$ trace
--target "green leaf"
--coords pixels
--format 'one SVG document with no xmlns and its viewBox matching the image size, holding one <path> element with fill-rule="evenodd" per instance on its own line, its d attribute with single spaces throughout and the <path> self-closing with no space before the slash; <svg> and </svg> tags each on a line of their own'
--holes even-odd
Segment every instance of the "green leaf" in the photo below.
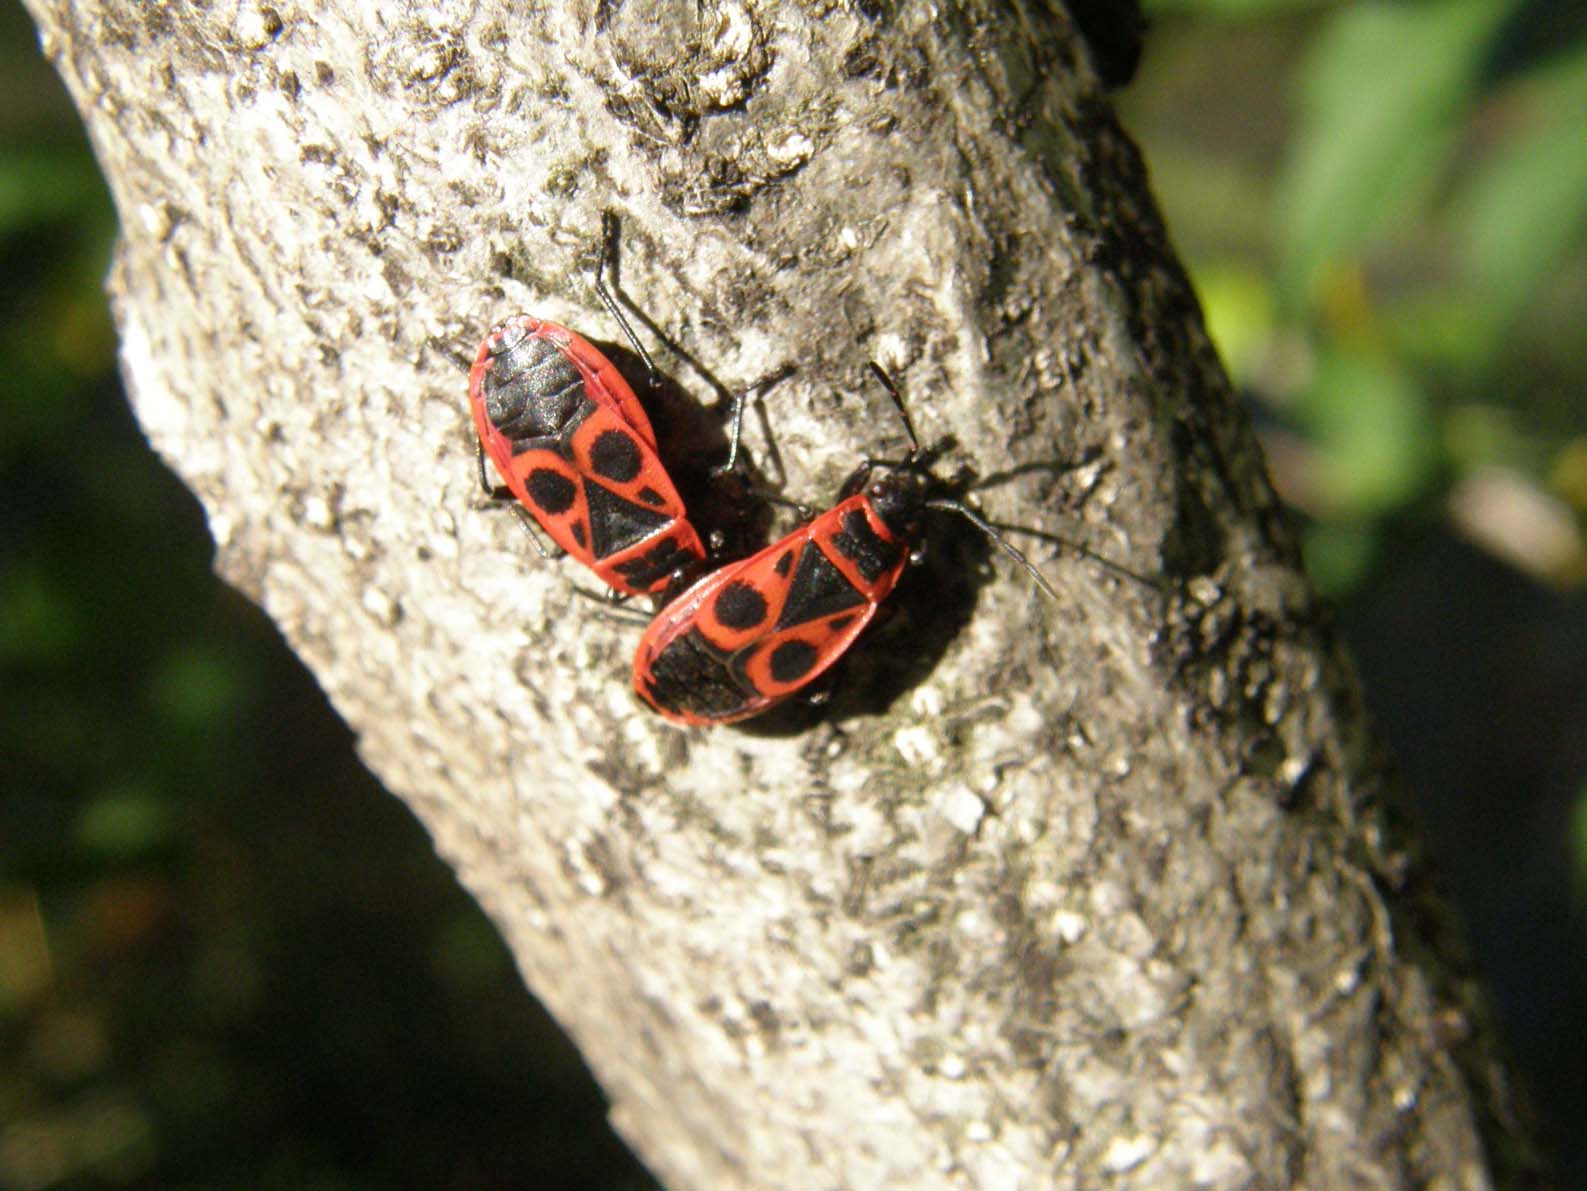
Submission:
<svg viewBox="0 0 1587 1191">
<path fill-rule="evenodd" d="M 1587 48 L 1579 48 L 1555 69 L 1536 79 L 1532 102 L 1536 110 L 1535 126 L 1511 140 L 1480 168 L 1453 204 L 1456 238 L 1472 291 L 1500 329 L 1516 319 L 1543 282 L 1560 270 L 1587 230 Z"/>
<path fill-rule="evenodd" d="M 1249 384 L 1262 351 L 1268 347 L 1274 335 L 1274 316 L 1272 296 L 1266 276 L 1259 271 L 1230 262 L 1197 269 L 1193 280 L 1203 308 L 1208 332 L 1235 384 L 1240 387 Z"/>
<path fill-rule="evenodd" d="M 1368 526 L 1352 523 L 1330 522 L 1308 526 L 1303 538 L 1303 554 L 1307 571 L 1317 589 L 1327 597 L 1336 598 L 1360 586 L 1375 559 L 1377 548 L 1376 536 Z"/>
<path fill-rule="evenodd" d="M 75 836 L 80 845 L 103 856 L 115 858 L 132 858 L 149 852 L 165 843 L 172 834 L 172 823 L 168 808 L 155 791 L 140 784 L 123 784 L 106 789 L 91 797 L 80 812 L 75 827 Z"/>
<path fill-rule="evenodd" d="M 1497 466 L 1523 471 L 1534 471 L 1538 453 L 1535 446 L 1518 425 L 1514 410 L 1491 402 L 1472 402 L 1448 407 L 1442 418 L 1442 449 L 1451 466 L 1460 471 Z"/>
<path fill-rule="evenodd" d="M 10 235 L 43 221 L 77 217 L 104 205 L 104 189 L 93 158 L 74 145 L 59 149 L 0 144 L 0 235 Z"/>
<path fill-rule="evenodd" d="M 84 643 L 85 631 L 76 595 L 42 560 L 31 558 L 14 566 L 0 577 L 0 662 L 10 665 L 60 666 L 79 652 Z"/>
<path fill-rule="evenodd" d="M 245 696 L 247 683 L 236 656 L 215 645 L 189 645 L 178 648 L 167 655 L 153 677 L 151 688 L 154 704 L 168 723 L 197 729 L 212 728 L 225 725 Z"/>
<path fill-rule="evenodd" d="M 498 935 L 479 916 L 455 916 L 431 943 L 431 964 L 445 981 L 460 993 L 465 995 L 485 985 L 509 961 Z"/>
<path fill-rule="evenodd" d="M 1404 356 L 1415 367 L 1435 369 L 1439 375 L 1479 385 L 1491 369 L 1496 346 L 1491 320 L 1479 307 L 1473 296 L 1463 288 L 1432 288 L 1399 298 L 1379 309 L 1374 327 L 1384 334 L 1393 351 Z"/>
<path fill-rule="evenodd" d="M 1422 493 L 1430 482 L 1435 458 L 1435 427 L 1424 396 L 1412 375 L 1392 358 L 1336 346 L 1324 350 L 1312 382 L 1296 407 L 1316 452 L 1316 483 L 1324 517 L 1372 517 L 1396 509 Z"/>
<path fill-rule="evenodd" d="M 1380 1 L 1343 7 L 1324 28 L 1301 69 L 1297 127 L 1276 195 L 1284 293 L 1289 302 L 1308 307 L 1316 285 L 1329 265 L 1355 255 L 1393 223 L 1407 219 L 1428 194 L 1448 156 L 1497 24 L 1513 9 L 1516 0 L 1423 0 L 1415 3 Z"/>
</svg>

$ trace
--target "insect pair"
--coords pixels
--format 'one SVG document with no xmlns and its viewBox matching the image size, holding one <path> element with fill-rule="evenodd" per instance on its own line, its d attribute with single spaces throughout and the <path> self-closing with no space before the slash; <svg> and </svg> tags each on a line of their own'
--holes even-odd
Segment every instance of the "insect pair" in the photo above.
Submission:
<svg viewBox="0 0 1587 1191">
<path fill-rule="evenodd" d="M 968 520 L 1024 569 L 1051 599 L 1057 594 L 1027 558 L 963 503 L 938 495 L 898 389 L 878 365 L 870 366 L 893 400 L 911 442 L 909 454 L 900 462 L 865 461 L 849 479 L 834 506 L 753 556 L 710 570 L 707 552 L 659 455 L 656 435 L 632 388 L 607 358 L 572 330 L 526 314 L 499 323 L 483 342 L 470 374 L 470 402 L 480 441 L 480 478 L 489 492 L 483 461 L 488 455 L 509 492 L 557 544 L 621 594 L 657 596 L 664 604 L 643 635 L 634 660 L 633 681 L 638 696 L 667 719 L 685 725 L 728 723 L 752 717 L 807 689 L 842 657 L 873 619 L 922 543 L 928 510 L 950 511 Z M 602 281 L 613 260 L 615 227 L 608 216 L 606 243 L 595 288 L 648 369 L 652 363 Z M 728 469 L 736 459 L 743 399 L 735 411 Z"/>
</svg>

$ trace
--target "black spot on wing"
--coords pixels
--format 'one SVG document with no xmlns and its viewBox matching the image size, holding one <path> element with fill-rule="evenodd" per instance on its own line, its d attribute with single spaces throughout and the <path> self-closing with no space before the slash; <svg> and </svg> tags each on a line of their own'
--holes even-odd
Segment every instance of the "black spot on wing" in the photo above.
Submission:
<svg viewBox="0 0 1587 1191">
<path fill-rule="evenodd" d="M 765 597 L 751 584 L 743 580 L 737 580 L 728 584 L 718 593 L 713 602 L 713 611 L 718 621 L 728 629 L 745 630 L 753 628 L 765 619 L 769 610 Z"/>
<path fill-rule="evenodd" d="M 546 468 L 535 468 L 529 474 L 525 482 L 527 493 L 536 507 L 550 516 L 559 516 L 567 512 L 575 502 L 577 490 L 573 482 L 559 472 Z"/>
<path fill-rule="evenodd" d="M 631 435 L 617 429 L 608 429 L 598 435 L 590 450 L 590 465 L 596 475 L 617 483 L 628 483 L 639 475 L 642 463 L 640 448 Z"/>
<path fill-rule="evenodd" d="M 803 640 L 792 639 L 776 645 L 769 659 L 769 670 L 773 679 L 780 684 L 795 682 L 809 673 L 819 660 L 819 652 L 815 646 Z"/>
</svg>

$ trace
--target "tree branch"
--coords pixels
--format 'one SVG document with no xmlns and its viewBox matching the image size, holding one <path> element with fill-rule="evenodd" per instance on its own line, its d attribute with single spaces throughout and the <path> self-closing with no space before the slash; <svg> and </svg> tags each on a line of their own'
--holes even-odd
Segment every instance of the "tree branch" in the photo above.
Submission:
<svg viewBox="0 0 1587 1191">
<path fill-rule="evenodd" d="M 1000 2 L 947 7 L 742 3 L 401 6 L 176 6 L 30 0 L 45 46 L 81 108 L 122 217 L 111 287 L 128 390 L 151 441 L 205 503 L 223 576 L 262 603 L 356 731 L 367 764 L 411 806 L 506 936 L 530 984 L 577 1039 L 613 1100 L 616 1125 L 674 1188 L 1061 1186 L 1480 1186 L 1535 1177 L 1475 993 L 1381 796 L 1385 780 L 1351 675 L 1295 562 L 1294 545 L 1152 205 L 1138 155 L 1117 128 L 1061 9 Z M 752 421 L 745 445 L 792 498 L 820 506 L 855 462 L 899 446 L 887 399 L 864 379 L 873 358 L 898 378 L 923 436 L 984 477 L 987 516 L 1070 538 L 1134 571 L 1168 576 L 1167 595 L 1071 551 L 1032 552 L 1066 602 L 1056 609 L 974 538 L 943 526 L 890 623 L 861 645 L 830 707 L 727 730 L 679 732 L 641 710 L 626 688 L 636 633 L 570 596 L 586 576 L 532 556 L 513 521 L 481 507 L 464 391 L 465 364 L 492 321 L 523 308 L 607 340 L 618 337 L 589 285 L 602 209 L 623 215 L 625 290 L 646 313 L 673 384 L 656 410 L 668 459 L 699 480 L 724 442 L 705 400 L 794 364 Z"/>
</svg>

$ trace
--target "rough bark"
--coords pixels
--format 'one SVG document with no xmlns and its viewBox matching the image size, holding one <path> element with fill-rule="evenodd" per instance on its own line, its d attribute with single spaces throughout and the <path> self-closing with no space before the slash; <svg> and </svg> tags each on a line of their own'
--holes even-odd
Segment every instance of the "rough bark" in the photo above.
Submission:
<svg viewBox="0 0 1587 1191">
<path fill-rule="evenodd" d="M 1383 774 L 1350 673 L 1297 566 L 1284 521 L 1153 209 L 1138 156 L 1117 128 L 1061 10 L 992 2 L 924 9 L 814 3 L 357 5 L 28 3 L 84 116 L 123 221 L 111 287 L 129 393 L 151 441 L 205 503 L 223 575 L 266 608 L 356 732 L 367 764 L 412 808 L 509 940 L 528 982 L 576 1038 L 612 1099 L 616 1126 L 670 1187 L 1474 1187 L 1528 1181 L 1533 1170 L 1481 1017 L 1400 831 L 1383 813 Z M 819 505 L 856 459 L 900 446 L 885 397 L 863 378 L 873 357 L 897 374 L 923 432 L 984 478 L 988 515 L 1082 540 L 1095 553 L 1166 580 L 1160 592 L 1069 550 L 1037 550 L 1063 606 L 949 526 L 822 714 L 791 712 L 759 728 L 680 732 L 641 710 L 626 688 L 635 631 L 571 595 L 576 568 L 536 559 L 515 524 L 479 499 L 463 369 L 490 323 L 523 308 L 614 340 L 587 281 L 602 208 L 625 221 L 624 288 L 646 311 L 674 385 L 659 412 L 672 458 L 707 463 L 722 439 L 701 403 L 793 363 L 751 424 L 747 447 L 791 497 Z"/>
</svg>

